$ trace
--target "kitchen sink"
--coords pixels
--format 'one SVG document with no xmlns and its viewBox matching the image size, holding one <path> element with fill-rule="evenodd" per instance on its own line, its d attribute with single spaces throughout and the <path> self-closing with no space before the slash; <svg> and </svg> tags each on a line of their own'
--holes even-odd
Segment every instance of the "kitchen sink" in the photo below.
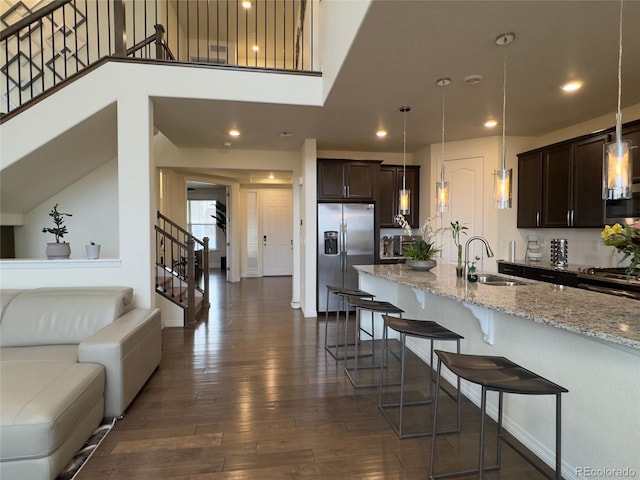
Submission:
<svg viewBox="0 0 640 480">
<path fill-rule="evenodd" d="M 530 282 L 512 279 L 493 274 L 478 274 L 478 282 L 490 286 L 513 286 L 532 285 L 532 283 Z"/>
</svg>

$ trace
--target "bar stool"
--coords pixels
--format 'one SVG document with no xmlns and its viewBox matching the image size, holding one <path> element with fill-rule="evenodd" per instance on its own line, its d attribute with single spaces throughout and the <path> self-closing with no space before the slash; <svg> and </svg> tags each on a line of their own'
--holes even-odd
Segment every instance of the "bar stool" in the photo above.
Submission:
<svg viewBox="0 0 640 480">
<path fill-rule="evenodd" d="M 344 288 L 333 286 L 327 286 L 327 295 L 325 315 L 325 333 L 324 346 L 326 351 L 329 352 L 334 359 L 338 359 L 339 351 L 340 347 L 344 347 L 346 356 L 346 350 L 349 345 L 346 340 L 348 328 L 349 311 L 345 301 L 345 296 L 349 296 L 369 299 L 373 300 L 374 295 L 361 290 Z M 338 302 L 336 308 L 336 333 L 334 345 L 328 345 L 328 326 L 329 298 L 330 294 L 335 294 L 338 298 Z M 340 302 L 345 310 L 345 341 L 342 345 L 339 340 L 340 320 Z"/>
<path fill-rule="evenodd" d="M 478 479 L 482 479 L 483 471 L 498 470 L 501 466 L 501 439 L 531 464 L 535 466 L 512 442 L 502 436 L 503 393 L 534 395 L 556 395 L 556 455 L 555 480 L 561 480 L 561 393 L 568 393 L 568 390 L 512 362 L 504 357 L 469 355 L 435 350 L 438 360 L 436 388 L 439 388 L 442 364 L 459 377 L 482 386 L 481 399 L 481 424 L 478 469 L 440 474 L 434 475 L 435 441 L 432 440 L 430 462 L 430 479 L 478 473 Z M 499 392 L 498 422 L 497 433 L 497 456 L 496 465 L 484 468 L 484 445 L 487 390 Z M 436 394 L 434 406 L 433 432 L 436 432 L 437 422 L 438 398 Z"/>
<path fill-rule="evenodd" d="M 434 341 L 456 341 L 456 352 L 460 353 L 460 341 L 463 337 L 433 321 L 406 319 L 383 315 L 384 324 L 383 337 L 383 361 L 381 365 L 380 372 L 378 407 L 400 439 L 424 436 L 429 436 L 433 434 L 432 430 L 407 434 L 403 432 L 403 415 L 405 406 L 425 405 L 433 403 L 435 390 L 432 385 L 433 381 L 433 363 Z M 405 355 L 406 339 L 408 337 L 428 339 L 430 343 L 429 388 L 428 399 L 408 402 L 404 402 L 405 370 Z M 401 367 L 400 374 L 400 394 L 399 403 L 382 403 L 384 381 L 384 370 L 381 366 L 386 363 L 386 357 L 388 350 L 388 332 L 389 328 L 399 333 L 401 349 L 400 360 Z M 461 404 L 460 399 L 460 380 L 458 376 L 456 397 L 457 409 L 457 421 L 455 429 L 445 430 L 437 433 L 452 433 L 460 431 Z M 399 407 L 398 425 L 396 425 L 386 410 Z"/>
<path fill-rule="evenodd" d="M 387 301 L 369 300 L 352 296 L 345 296 L 346 304 L 356 306 L 355 348 L 353 358 L 354 362 L 353 366 L 347 365 L 347 353 L 345 348 L 345 373 L 355 388 L 372 387 L 377 387 L 379 382 L 375 381 L 369 383 L 360 383 L 359 370 L 368 369 L 376 369 L 381 366 L 374 363 L 375 358 L 375 321 L 374 314 L 395 314 L 402 315 L 403 310 Z M 372 361 L 371 365 L 363 366 L 359 366 L 359 360 L 363 355 L 359 352 L 360 336 L 360 331 L 371 337 L 372 351 L 371 353 Z M 362 327 L 361 318 L 361 310 L 367 310 L 371 312 L 371 331 L 367 331 Z M 345 342 L 347 341 L 345 332 Z"/>
</svg>

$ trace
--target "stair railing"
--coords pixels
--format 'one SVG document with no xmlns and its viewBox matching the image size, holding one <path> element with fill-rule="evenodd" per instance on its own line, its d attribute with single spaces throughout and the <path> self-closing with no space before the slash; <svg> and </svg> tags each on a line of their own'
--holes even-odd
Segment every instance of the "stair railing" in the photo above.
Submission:
<svg viewBox="0 0 640 480">
<path fill-rule="evenodd" d="M 319 58 L 314 55 L 314 44 L 317 40 L 317 16 L 315 12 L 319 7 L 319 0 L 258 1 L 248 8 L 239 0 L 176 1 L 164 0 L 54 0 L 44 6 L 33 10 L 24 2 L 17 1 L 2 15 L 0 27 L 9 26 L 0 31 L 0 115 L 10 119 L 10 113 L 93 66 L 106 57 L 122 57 L 189 63 L 220 67 L 227 66 L 267 70 L 318 72 Z"/>
<path fill-rule="evenodd" d="M 185 323 L 190 324 L 195 321 L 195 306 L 196 290 L 202 294 L 202 308 L 209 308 L 209 254 L 209 238 L 199 239 L 158 211 L 157 215 L 158 223 L 155 227 L 156 237 L 156 290 L 164 296 L 185 308 Z M 202 288 L 199 283 L 200 273 L 203 277 Z"/>
</svg>

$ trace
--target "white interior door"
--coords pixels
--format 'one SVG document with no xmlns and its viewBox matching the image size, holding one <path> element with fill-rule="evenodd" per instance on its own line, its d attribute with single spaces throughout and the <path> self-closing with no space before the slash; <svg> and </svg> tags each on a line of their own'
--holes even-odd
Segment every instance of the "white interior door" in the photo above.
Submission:
<svg viewBox="0 0 640 480">
<path fill-rule="evenodd" d="M 483 236 L 483 183 L 484 161 L 483 156 L 450 160 L 444 161 L 445 173 L 445 179 L 449 184 L 449 206 L 448 211 L 443 213 L 442 219 L 443 225 L 446 227 L 457 220 L 462 225 L 467 227 L 466 234 L 461 235 L 460 240 L 463 246 L 468 239 L 476 235 Z M 457 263 L 457 250 L 449 232 L 443 236 L 443 247 L 442 255 L 444 262 Z M 470 261 L 475 261 L 475 255 L 482 255 L 482 243 L 474 242 L 470 246 Z M 478 270 L 483 266 L 477 263 Z"/>
<path fill-rule="evenodd" d="M 263 276 L 273 276 L 292 275 L 293 269 L 293 241 L 292 196 L 292 190 L 288 189 L 269 190 L 265 189 L 262 196 L 262 212 Z"/>
</svg>

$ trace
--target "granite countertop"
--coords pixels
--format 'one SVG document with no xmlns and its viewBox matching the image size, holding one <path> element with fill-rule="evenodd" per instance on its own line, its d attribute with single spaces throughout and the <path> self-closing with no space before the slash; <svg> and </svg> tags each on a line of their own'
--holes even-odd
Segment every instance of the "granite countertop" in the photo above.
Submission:
<svg viewBox="0 0 640 480">
<path fill-rule="evenodd" d="M 526 281 L 529 285 L 511 286 L 490 286 L 479 283 L 472 283 L 456 277 L 454 264 L 439 264 L 430 271 L 413 271 L 403 263 L 393 265 L 372 265 L 354 266 L 358 271 L 364 273 L 406 286 L 423 290 L 434 294 L 534 321 L 558 328 L 640 350 L 640 301 L 585 290 L 499 274 L 501 276 Z"/>
</svg>

